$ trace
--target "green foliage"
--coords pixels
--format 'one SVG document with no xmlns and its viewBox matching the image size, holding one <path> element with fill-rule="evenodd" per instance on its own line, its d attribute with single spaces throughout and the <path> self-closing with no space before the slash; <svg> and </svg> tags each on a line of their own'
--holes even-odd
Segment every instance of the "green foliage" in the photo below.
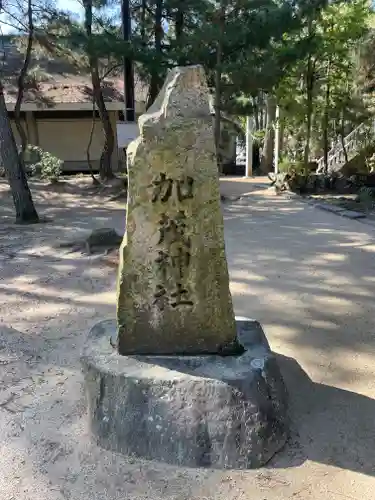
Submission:
<svg viewBox="0 0 375 500">
<path fill-rule="evenodd" d="M 38 40 L 43 47 L 57 54 L 81 62 L 84 54 L 93 54 L 100 59 L 120 63 L 125 54 L 131 56 L 136 63 L 137 71 L 145 82 L 151 84 L 156 79 L 160 87 L 167 69 L 179 64 L 204 64 L 213 87 L 214 83 L 214 73 L 217 68 L 217 53 L 219 45 L 222 54 L 220 63 L 222 104 L 223 109 L 232 113 L 239 111 L 245 114 L 253 109 L 252 97 L 261 90 L 270 91 L 296 61 L 305 49 L 301 46 L 296 47 L 288 42 L 299 33 L 303 20 L 302 13 L 312 10 L 304 0 L 298 0 L 294 3 L 275 0 L 222 0 L 215 2 L 208 0 L 187 0 L 183 2 L 176 0 L 132 0 L 133 31 L 131 44 L 123 41 L 120 26 L 108 14 L 114 7 L 108 2 L 94 3 L 93 28 L 89 41 L 81 23 L 54 9 L 43 21 L 43 32 L 38 32 Z M 318 11 L 324 0 L 316 0 L 313 8 Z"/>
<path fill-rule="evenodd" d="M 360 186 L 357 196 L 356 201 L 361 204 L 362 208 L 368 211 L 372 210 L 375 206 L 375 198 L 374 193 L 372 188 L 366 186 L 362 186 L 361 188 Z"/>
<path fill-rule="evenodd" d="M 279 163 L 279 171 L 280 173 L 289 174 L 298 173 L 296 174 L 304 173 L 305 169 L 303 163 L 299 161 L 295 162 L 289 160 L 289 159 L 285 157 L 284 156 Z"/>
<path fill-rule="evenodd" d="M 305 172 L 305 168 L 303 162 L 299 161 L 295 162 L 289 160 L 289 159 L 285 157 L 284 156 L 279 163 L 279 172 L 281 173 L 296 174 L 304 174 Z"/>
<path fill-rule="evenodd" d="M 264 143 L 265 134 L 265 130 L 263 128 L 262 130 L 258 130 L 254 131 L 253 136 L 253 142 L 257 147 L 262 148 Z"/>
<path fill-rule="evenodd" d="M 271 181 L 271 185 L 275 188 L 276 192 L 279 193 L 285 191 L 290 191 L 302 193 L 306 192 L 306 187 L 309 181 L 309 176 L 290 167 L 288 171 L 279 173 L 275 175 L 269 174 L 269 177 Z"/>
<path fill-rule="evenodd" d="M 219 98 L 219 108 L 228 113 L 242 116 L 253 114 L 257 120 L 254 142 L 262 148 L 264 141 L 264 131 L 267 127 L 264 103 L 269 95 L 275 96 L 283 115 L 284 156 L 294 165 L 311 156 L 321 156 L 323 152 L 338 135 L 345 135 L 358 124 L 369 117 L 368 105 L 360 92 L 359 61 L 368 74 L 372 72 L 375 36 L 370 29 L 371 8 L 368 0 L 334 1 L 325 0 L 282 2 L 278 0 L 166 0 L 131 0 L 132 32 L 131 42 L 124 42 L 119 21 L 120 4 L 107 0 L 92 1 L 92 34 L 88 34 L 81 20 L 59 8 L 55 0 L 35 0 L 35 42 L 34 54 L 37 58 L 39 53 L 66 59 L 80 71 L 89 70 L 89 58 L 93 56 L 99 60 L 100 77 L 122 66 L 124 56 L 130 56 L 135 63 L 137 80 L 141 79 L 149 89 L 148 104 L 152 102 L 160 87 L 167 70 L 177 65 L 202 64 L 206 69 L 211 87 Z M 26 1 L 20 11 L 10 10 L 12 18 L 24 23 Z M 37 64 L 28 79 L 35 82 L 44 81 Z M 366 49 L 359 53 L 358 47 L 363 40 L 367 40 Z M 10 0 L 4 0 L 4 5 L 14 5 Z"/>
<path fill-rule="evenodd" d="M 291 166 L 291 163 L 289 159 L 285 157 L 284 157 L 282 158 L 281 158 L 278 165 L 278 169 L 280 173 L 286 173 L 290 170 Z"/>
<path fill-rule="evenodd" d="M 357 77 L 357 56 L 358 48 L 368 31 L 368 20 L 371 14 L 368 0 L 354 0 L 350 2 L 341 1 L 330 3 L 314 17 L 306 16 L 304 28 L 295 36 L 286 35 L 289 43 L 296 45 L 308 45 L 308 49 L 289 70 L 276 89 L 278 101 L 284 112 L 286 133 L 295 143 L 294 149 L 301 160 L 306 149 L 306 140 L 311 143 L 307 145 L 309 154 L 322 156 L 324 148 L 330 149 L 331 140 L 337 141 L 338 134 L 345 135 L 357 125 L 368 118 L 369 114 L 362 95 L 358 92 Z M 310 119 L 309 138 L 307 127 Z"/>
<path fill-rule="evenodd" d="M 369 173 L 374 173 L 375 171 L 375 153 L 373 153 L 373 154 L 365 159 L 366 166 Z"/>
<path fill-rule="evenodd" d="M 31 169 L 33 174 L 40 175 L 41 178 L 49 181 L 52 183 L 58 182 L 61 173 L 61 169 L 63 161 L 50 153 L 45 151 L 41 148 L 37 146 L 29 145 L 28 144 L 27 151 L 30 155 L 37 155 L 38 161 L 31 164 Z"/>
</svg>

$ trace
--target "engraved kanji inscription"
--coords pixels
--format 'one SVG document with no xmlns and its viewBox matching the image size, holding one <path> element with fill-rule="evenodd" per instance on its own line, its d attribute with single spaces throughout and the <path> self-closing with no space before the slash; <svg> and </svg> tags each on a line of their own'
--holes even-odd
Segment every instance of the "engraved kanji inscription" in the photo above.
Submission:
<svg viewBox="0 0 375 500">
<path fill-rule="evenodd" d="M 194 306 L 188 288 L 183 284 L 186 278 L 191 258 L 191 237 L 186 233 L 187 221 L 185 210 L 178 210 L 173 216 L 167 213 L 163 213 L 158 221 L 159 231 L 158 245 L 160 249 L 155 260 L 157 276 L 159 281 L 156 287 L 153 304 L 163 311 L 167 303 L 174 308 L 180 306 Z M 193 198 L 193 191 L 194 179 L 188 176 L 177 179 L 171 179 L 165 173 L 161 173 L 154 180 L 152 184 L 152 202 L 160 201 L 166 203 L 172 199 L 179 203 L 183 202 L 188 199 Z"/>
<path fill-rule="evenodd" d="M 154 294 L 154 298 L 153 305 L 156 305 L 160 310 L 164 310 L 165 307 L 169 302 L 166 289 L 161 285 L 156 285 L 156 290 Z"/>
<path fill-rule="evenodd" d="M 193 198 L 193 187 L 194 179 L 190 177 L 186 177 L 185 179 L 179 180 L 177 182 L 177 196 L 179 201 L 181 202 L 184 200 Z"/>
<path fill-rule="evenodd" d="M 180 280 L 184 278 L 185 270 L 189 267 L 191 252 L 191 242 L 190 237 L 185 234 L 186 224 L 186 216 L 183 211 L 179 211 L 173 219 L 168 216 L 163 214 L 159 222 L 159 239 L 158 244 L 162 244 L 168 250 L 164 251 L 159 251 L 159 256 L 156 260 L 156 263 L 160 264 L 163 268 L 164 277 L 166 277 L 167 270 L 166 272 L 167 263 L 170 265 L 172 273 L 175 279 Z"/>
<path fill-rule="evenodd" d="M 188 176 L 175 180 L 169 177 L 164 173 L 160 173 L 158 177 L 154 179 L 151 185 L 152 189 L 152 202 L 160 201 L 165 204 L 172 196 L 176 196 L 178 201 L 181 202 L 185 200 L 193 198 L 193 186 L 194 182 L 193 178 Z"/>
<path fill-rule="evenodd" d="M 182 280 L 185 276 L 187 268 L 189 267 L 191 254 L 191 243 L 190 238 L 185 238 L 179 242 L 172 245 L 170 251 L 171 263 L 173 271 L 174 277 L 179 280 Z"/>
<path fill-rule="evenodd" d="M 155 261 L 157 265 L 158 276 L 161 281 L 164 282 L 167 280 L 169 266 L 170 264 L 170 259 L 168 254 L 164 251 L 158 251 L 158 256 Z"/>
<path fill-rule="evenodd" d="M 179 211 L 177 215 L 173 219 L 163 213 L 159 222 L 159 239 L 158 244 L 165 243 L 167 247 L 172 243 L 184 237 L 185 230 L 186 226 L 186 217 L 183 211 Z"/>
<path fill-rule="evenodd" d="M 188 290 L 183 287 L 181 283 L 177 283 L 175 290 L 171 292 L 171 305 L 174 309 L 175 308 L 182 305 L 190 306 L 194 306 L 192 300 L 190 300 Z"/>
<path fill-rule="evenodd" d="M 191 255 L 191 239 L 186 233 L 186 215 L 181 209 L 173 218 L 165 214 L 162 215 L 159 221 L 159 236 L 158 245 L 162 245 L 162 249 L 158 251 L 158 256 L 155 260 L 157 267 L 157 275 L 160 281 L 154 296 L 154 305 L 157 305 L 162 311 L 168 301 L 173 308 L 180 306 L 192 306 L 193 302 L 190 298 L 188 289 L 181 284 L 186 277 L 190 263 Z M 168 298 L 166 287 L 168 282 L 175 283 L 173 291 Z"/>
<path fill-rule="evenodd" d="M 153 203 L 159 200 L 165 203 L 171 197 L 172 193 L 173 183 L 173 179 L 167 177 L 165 173 L 161 173 L 158 178 L 153 181 L 152 185 L 153 189 L 152 200 Z"/>
</svg>

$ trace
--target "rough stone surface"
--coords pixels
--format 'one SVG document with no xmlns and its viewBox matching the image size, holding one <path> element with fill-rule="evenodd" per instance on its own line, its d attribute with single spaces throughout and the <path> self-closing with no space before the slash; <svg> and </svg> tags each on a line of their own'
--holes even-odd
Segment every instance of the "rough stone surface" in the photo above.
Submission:
<svg viewBox="0 0 375 500">
<path fill-rule="evenodd" d="M 235 353 L 241 349 L 236 339 L 236 330 L 225 253 L 217 167 L 215 157 L 214 136 L 209 104 L 209 94 L 203 69 L 199 66 L 172 69 L 153 107 L 139 119 L 140 137 L 129 146 L 129 194 L 127 210 L 126 233 L 120 251 L 117 310 L 118 328 L 118 349 L 121 354 L 182 354 Z"/>
<path fill-rule="evenodd" d="M 247 350 L 240 356 L 121 356 L 110 344 L 109 339 L 116 330 L 115 321 L 105 321 L 98 324 L 91 331 L 82 359 L 85 374 L 91 429 L 100 446 L 113 451 L 184 466 L 207 466 L 217 468 L 254 468 L 263 465 L 284 445 L 287 435 L 286 407 L 287 403 L 286 390 L 276 360 L 271 352 L 260 324 L 253 320 L 237 318 L 238 337 Z"/>
</svg>

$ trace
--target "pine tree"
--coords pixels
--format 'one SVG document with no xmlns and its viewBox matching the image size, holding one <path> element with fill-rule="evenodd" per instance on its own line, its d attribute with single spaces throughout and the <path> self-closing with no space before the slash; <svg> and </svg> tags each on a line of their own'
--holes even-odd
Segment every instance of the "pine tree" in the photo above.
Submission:
<svg viewBox="0 0 375 500">
<path fill-rule="evenodd" d="M 12 131 L 4 96 L 3 87 L 0 81 L 0 164 L 4 167 L 11 190 L 16 212 L 16 223 L 35 223 L 39 222 L 39 218 L 33 202 L 31 193 L 27 181 L 22 156 L 18 154 L 16 143 Z"/>
</svg>

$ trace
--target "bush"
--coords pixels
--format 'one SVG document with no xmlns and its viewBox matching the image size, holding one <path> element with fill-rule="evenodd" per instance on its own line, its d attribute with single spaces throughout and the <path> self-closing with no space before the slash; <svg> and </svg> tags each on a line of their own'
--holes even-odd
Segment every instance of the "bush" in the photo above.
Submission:
<svg viewBox="0 0 375 500">
<path fill-rule="evenodd" d="M 371 173 L 375 172 L 375 153 L 365 159 L 366 166 L 368 170 L 369 173 Z"/>
<path fill-rule="evenodd" d="M 358 191 L 357 197 L 356 197 L 355 201 L 360 204 L 361 208 L 365 210 L 366 211 L 370 211 L 374 209 L 375 205 L 375 196 L 374 189 L 370 187 L 364 186 L 362 186 Z"/>
<path fill-rule="evenodd" d="M 304 193 L 306 190 L 309 179 L 309 177 L 294 171 L 289 172 L 274 174 L 268 174 L 268 176 L 271 181 L 271 186 L 274 186 L 277 192 L 287 191 L 291 191 L 295 192 Z"/>
<path fill-rule="evenodd" d="M 279 161 L 278 169 L 280 173 L 299 174 L 305 174 L 305 168 L 303 162 L 295 162 L 291 161 L 286 158 L 282 158 L 280 162 Z"/>
<path fill-rule="evenodd" d="M 38 161 L 31 164 L 31 169 L 34 174 L 39 174 L 42 179 L 45 179 L 51 182 L 57 182 L 61 173 L 61 169 L 63 161 L 50 153 L 43 150 L 39 147 L 30 145 L 28 145 L 28 151 L 32 154 L 36 154 L 38 157 Z"/>
<path fill-rule="evenodd" d="M 254 131 L 253 136 L 253 145 L 254 147 L 258 147 L 259 149 L 263 148 L 264 144 L 265 132 L 264 128 L 263 130 L 260 130 Z"/>
</svg>

